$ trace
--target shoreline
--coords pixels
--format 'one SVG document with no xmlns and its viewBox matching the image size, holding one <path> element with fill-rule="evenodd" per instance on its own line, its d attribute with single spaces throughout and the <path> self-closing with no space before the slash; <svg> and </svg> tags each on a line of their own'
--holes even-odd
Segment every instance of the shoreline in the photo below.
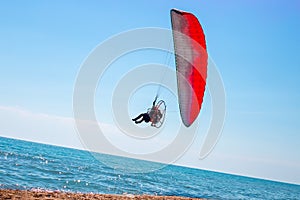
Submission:
<svg viewBox="0 0 300 200">
<path fill-rule="evenodd" d="M 84 193 L 77 193 L 57 191 L 37 190 L 38 189 L 28 190 L 24 190 L 4 189 L 0 189 L 0 199 L 4 199 L 9 200 L 9 199 L 32 200 L 42 199 L 53 200 L 69 199 L 76 200 L 78 199 L 83 200 L 166 200 L 170 199 L 179 200 L 205 200 L 201 198 L 194 198 L 175 196 L 163 196 L 147 195 L 121 194 L 123 195 L 115 194 L 106 194 Z"/>
</svg>

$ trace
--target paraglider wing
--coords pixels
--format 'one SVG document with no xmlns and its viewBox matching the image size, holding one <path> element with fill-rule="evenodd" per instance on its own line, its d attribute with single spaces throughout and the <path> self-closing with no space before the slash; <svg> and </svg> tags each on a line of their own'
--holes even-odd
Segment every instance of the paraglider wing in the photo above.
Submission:
<svg viewBox="0 0 300 200">
<path fill-rule="evenodd" d="M 207 56 L 205 36 L 202 28 L 197 18 L 193 14 L 175 9 L 171 9 L 171 17 L 173 37 L 175 53 L 177 77 L 179 105 L 180 107 L 180 112 L 183 123 L 188 127 L 193 123 L 199 114 L 200 111 L 205 89 L 207 73 Z"/>
</svg>

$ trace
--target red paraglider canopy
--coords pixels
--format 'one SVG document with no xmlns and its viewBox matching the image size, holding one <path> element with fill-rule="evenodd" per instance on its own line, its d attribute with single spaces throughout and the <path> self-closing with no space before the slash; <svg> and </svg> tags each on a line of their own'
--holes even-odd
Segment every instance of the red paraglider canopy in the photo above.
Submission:
<svg viewBox="0 0 300 200">
<path fill-rule="evenodd" d="M 200 112 L 204 94 L 207 74 L 207 61 L 208 57 L 206 47 L 205 35 L 201 26 L 197 18 L 193 14 L 175 9 L 171 9 L 171 18 L 175 51 L 176 63 L 179 102 L 181 118 L 185 126 L 189 127 L 196 119 Z"/>
</svg>

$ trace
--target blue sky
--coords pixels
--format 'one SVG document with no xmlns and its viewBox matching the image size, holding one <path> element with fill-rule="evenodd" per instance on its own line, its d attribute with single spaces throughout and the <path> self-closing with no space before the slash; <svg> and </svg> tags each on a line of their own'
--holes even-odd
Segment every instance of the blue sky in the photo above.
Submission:
<svg viewBox="0 0 300 200">
<path fill-rule="evenodd" d="M 223 79 L 226 95 L 226 118 L 221 138 L 210 156 L 201 161 L 195 156 L 201 142 L 201 137 L 197 138 L 195 144 L 178 162 L 183 165 L 297 183 L 300 184 L 300 141 L 299 107 L 300 97 L 299 80 L 300 64 L 300 5 L 299 1 L 243 1 L 233 0 L 225 2 L 221 1 L 138 1 L 134 0 L 129 3 L 125 1 L 4 1 L 0 3 L 0 21 L 1 27 L 0 36 L 0 66 L 1 70 L 0 81 L 0 112 L 1 116 L 0 135 L 68 146 L 79 147 L 80 143 L 76 136 L 72 123 L 68 120 L 73 117 L 72 98 L 75 80 L 81 65 L 93 49 L 102 42 L 113 35 L 135 28 L 152 27 L 171 28 L 169 12 L 171 8 L 177 8 L 194 13 L 199 19 L 205 31 L 209 55 L 216 64 Z M 164 56 L 159 53 L 149 54 L 138 54 L 130 60 L 134 64 L 136 59 L 141 58 L 135 63 L 152 62 L 163 62 Z M 67 123 L 62 123 L 57 119 L 65 119 Z M 53 128 L 50 132 L 49 127 Z"/>
</svg>

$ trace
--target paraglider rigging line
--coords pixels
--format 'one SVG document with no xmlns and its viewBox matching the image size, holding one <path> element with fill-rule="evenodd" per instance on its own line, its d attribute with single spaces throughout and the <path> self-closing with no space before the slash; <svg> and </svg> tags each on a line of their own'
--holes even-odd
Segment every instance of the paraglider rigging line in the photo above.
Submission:
<svg viewBox="0 0 300 200">
<path fill-rule="evenodd" d="M 161 75 L 161 78 L 159 83 L 158 86 L 156 94 L 156 98 L 160 96 L 161 92 L 162 84 L 165 79 L 167 70 L 169 65 L 170 65 L 171 60 L 173 53 L 170 51 L 172 43 L 172 39 L 170 39 L 169 42 L 169 47 L 167 51 L 167 55 L 165 57 L 164 65 L 164 69 Z"/>
</svg>

